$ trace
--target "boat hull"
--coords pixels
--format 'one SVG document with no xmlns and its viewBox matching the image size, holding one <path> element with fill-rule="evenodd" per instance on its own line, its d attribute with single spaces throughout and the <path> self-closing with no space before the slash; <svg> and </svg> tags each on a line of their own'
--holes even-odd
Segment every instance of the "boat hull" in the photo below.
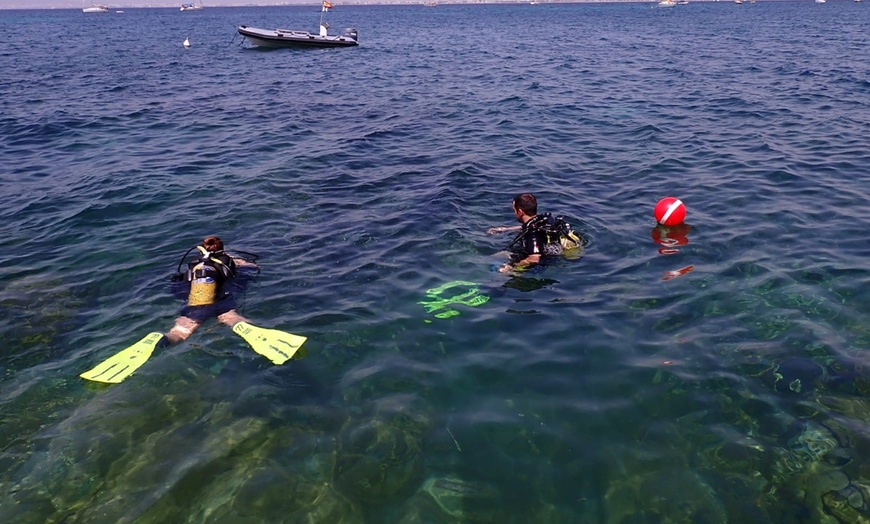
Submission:
<svg viewBox="0 0 870 524">
<path fill-rule="evenodd" d="M 238 32 L 256 46 L 271 48 L 306 47 L 351 47 L 359 45 L 356 30 L 346 30 L 344 35 L 318 36 L 305 31 L 278 29 L 273 30 L 239 26 Z"/>
</svg>

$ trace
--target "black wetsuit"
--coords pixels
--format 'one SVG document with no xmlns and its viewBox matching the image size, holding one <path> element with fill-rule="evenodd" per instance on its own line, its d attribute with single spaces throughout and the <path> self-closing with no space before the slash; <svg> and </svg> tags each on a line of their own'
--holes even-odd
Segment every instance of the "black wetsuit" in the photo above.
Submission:
<svg viewBox="0 0 870 524">
<path fill-rule="evenodd" d="M 529 229 L 528 225 L 531 220 L 522 225 L 522 232 L 511 248 L 512 256 L 515 262 L 526 258 L 531 255 L 543 255 L 547 239 L 546 235 L 543 231 L 534 229 Z"/>
<path fill-rule="evenodd" d="M 564 250 L 556 225 L 556 220 L 549 213 L 542 215 L 537 215 L 522 225 L 522 232 L 517 236 L 509 249 L 512 253 L 513 263 L 522 260 L 531 255 L 552 256 L 557 256 L 562 254 Z"/>
</svg>

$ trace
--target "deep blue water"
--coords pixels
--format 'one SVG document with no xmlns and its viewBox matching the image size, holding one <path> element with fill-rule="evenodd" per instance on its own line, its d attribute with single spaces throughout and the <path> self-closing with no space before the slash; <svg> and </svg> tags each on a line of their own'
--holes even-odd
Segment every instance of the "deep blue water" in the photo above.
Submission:
<svg viewBox="0 0 870 524">
<path fill-rule="evenodd" d="M 336 32 L 353 25 L 361 35 L 358 49 L 257 51 L 233 36 L 238 25 L 316 30 L 318 8 L 207 8 L 199 14 L 167 9 L 125 9 L 124 14 L 85 15 L 79 11 L 0 11 L 0 189 L 0 522 L 542 522 L 862 522 L 870 517 L 869 231 L 870 227 L 870 61 L 867 5 L 835 2 L 694 3 L 665 10 L 650 4 L 337 7 L 326 17 Z M 169 329 L 181 305 L 168 280 L 183 252 L 210 233 L 260 257 L 261 272 L 238 300 L 250 322 L 308 336 L 302 357 L 274 367 L 225 326 L 210 321 L 182 345 L 158 352 L 131 377 L 114 387 L 85 382 L 77 375 L 151 332 Z M 536 193 L 542 210 L 565 215 L 589 242 L 583 255 L 512 276 L 493 272 L 511 235 L 487 236 L 487 227 L 512 224 L 512 196 L 525 190 Z M 426 291 L 456 280 L 475 282 L 487 302 L 445 319 L 425 310 Z M 680 197 L 689 209 L 685 228 L 656 229 L 652 211 L 660 197 Z"/>
</svg>

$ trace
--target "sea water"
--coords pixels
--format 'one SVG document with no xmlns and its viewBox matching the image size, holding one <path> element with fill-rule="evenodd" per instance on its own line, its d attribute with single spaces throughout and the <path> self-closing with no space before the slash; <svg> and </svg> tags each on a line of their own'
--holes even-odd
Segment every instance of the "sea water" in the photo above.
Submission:
<svg viewBox="0 0 870 524">
<path fill-rule="evenodd" d="M 0 522 L 545 522 L 853 522 L 869 518 L 870 307 L 867 233 L 870 229 L 870 61 L 865 4 L 796 2 L 698 3 L 661 10 L 652 4 L 338 6 L 324 16 L 335 32 L 355 26 L 359 48 L 258 51 L 235 35 L 237 25 L 316 31 L 318 7 L 143 9 L 89 16 L 77 11 L 2 11 L 0 58 L 0 312 Z M 250 323 L 308 336 L 299 358 L 274 367 L 225 326 L 209 321 L 184 344 L 158 351 L 122 385 L 88 383 L 77 376 L 151 332 L 168 330 L 182 304 L 169 285 L 182 253 L 212 233 L 233 249 L 259 254 L 260 272 L 236 301 Z M 588 242 L 585 251 L 519 275 L 494 272 L 512 235 L 486 235 L 487 228 L 515 224 L 510 199 L 525 190 L 536 193 L 541 210 L 563 215 Z M 652 209 L 665 195 L 681 198 L 689 211 L 684 227 L 656 229 Z"/>
</svg>

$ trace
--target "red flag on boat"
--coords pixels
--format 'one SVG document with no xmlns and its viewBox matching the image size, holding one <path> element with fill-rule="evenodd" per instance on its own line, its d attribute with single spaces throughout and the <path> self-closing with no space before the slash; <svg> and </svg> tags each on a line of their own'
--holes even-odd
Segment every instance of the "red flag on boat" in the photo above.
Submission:
<svg viewBox="0 0 870 524">
<path fill-rule="evenodd" d="M 323 0 L 323 11 L 327 11 L 329 9 L 333 8 L 333 4 L 330 2 L 326 0 Z"/>
</svg>

